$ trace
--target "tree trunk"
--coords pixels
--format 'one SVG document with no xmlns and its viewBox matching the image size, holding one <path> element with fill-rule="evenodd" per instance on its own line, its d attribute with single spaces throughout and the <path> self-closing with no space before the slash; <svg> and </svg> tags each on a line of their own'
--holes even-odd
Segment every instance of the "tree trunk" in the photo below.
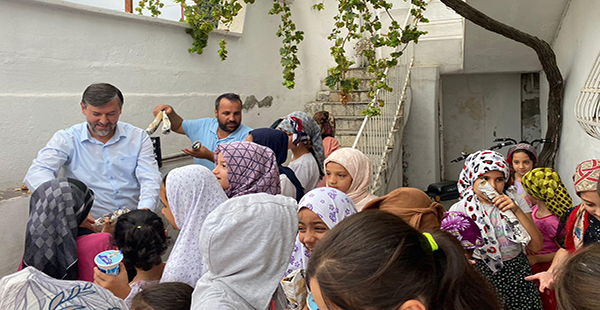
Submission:
<svg viewBox="0 0 600 310">
<path fill-rule="evenodd" d="M 481 27 L 528 46 L 535 51 L 541 63 L 549 85 L 549 92 L 547 106 L 547 118 L 548 124 L 545 138 L 555 142 L 544 144 L 542 152 L 540 154 L 538 164 L 539 167 L 554 167 L 556 156 L 558 150 L 562 125 L 562 103 L 564 90 L 564 86 L 562 76 L 556 62 L 556 57 L 550 45 L 545 41 L 507 25 L 497 21 L 491 18 L 467 4 L 461 0 L 439 0 L 444 4 L 466 19 Z"/>
</svg>

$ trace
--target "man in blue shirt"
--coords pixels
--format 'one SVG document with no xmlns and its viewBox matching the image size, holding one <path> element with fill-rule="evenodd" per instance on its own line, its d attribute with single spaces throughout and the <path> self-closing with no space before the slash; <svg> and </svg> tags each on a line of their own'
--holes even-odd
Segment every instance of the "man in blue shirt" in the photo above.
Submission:
<svg viewBox="0 0 600 310">
<path fill-rule="evenodd" d="M 122 111 L 123 95 L 116 87 L 105 83 L 91 84 L 84 92 L 80 104 L 87 121 L 55 133 L 46 146 L 38 153 L 27 173 L 24 182 L 33 191 L 44 182 L 57 178 L 60 170 L 64 169 L 64 176 L 80 180 L 93 190 L 95 198 L 91 213 L 96 218 L 124 207 L 131 209 L 144 208 L 152 210 L 156 209 L 160 188 L 161 176 L 154 156 L 152 142 L 144 130 L 118 120 Z"/>
<path fill-rule="evenodd" d="M 155 117 L 161 111 L 165 111 L 171 121 L 171 130 L 178 133 L 187 135 L 192 142 L 201 141 L 202 147 L 198 150 L 194 150 L 190 148 L 181 149 L 187 154 L 193 156 L 196 164 L 200 164 L 212 170 L 214 169 L 214 151 L 217 145 L 236 141 L 244 141 L 252 129 L 242 124 L 242 102 L 239 96 L 233 93 L 226 93 L 219 96 L 215 102 L 215 118 L 205 118 L 193 120 L 183 120 L 174 110 L 170 105 L 159 105 L 154 108 L 153 113 Z"/>
</svg>

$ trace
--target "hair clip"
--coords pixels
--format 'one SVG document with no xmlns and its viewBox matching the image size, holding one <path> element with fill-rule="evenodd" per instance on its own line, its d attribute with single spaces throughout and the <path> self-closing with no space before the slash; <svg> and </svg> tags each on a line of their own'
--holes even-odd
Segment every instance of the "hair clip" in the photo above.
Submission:
<svg viewBox="0 0 600 310">
<path fill-rule="evenodd" d="M 439 248 L 438 245 L 430 233 L 424 232 L 423 234 L 427 239 L 428 240 L 431 247 L 432 251 L 436 251 Z"/>
</svg>

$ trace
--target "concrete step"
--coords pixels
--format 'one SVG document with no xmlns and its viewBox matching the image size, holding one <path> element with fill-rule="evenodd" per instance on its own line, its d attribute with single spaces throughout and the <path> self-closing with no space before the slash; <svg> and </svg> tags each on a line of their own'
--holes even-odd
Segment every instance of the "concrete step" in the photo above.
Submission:
<svg viewBox="0 0 600 310">
<path fill-rule="evenodd" d="M 319 111 L 329 111 L 336 119 L 341 116 L 362 116 L 361 112 L 367 108 L 369 103 L 365 102 L 348 102 L 345 106 L 338 102 L 317 101 L 305 104 L 305 111 L 312 115 Z"/>
<path fill-rule="evenodd" d="M 330 91 L 319 91 L 317 94 L 317 101 L 321 101 L 340 102 L 340 91 L 334 91 L 328 90 Z M 368 95 L 368 89 L 363 91 L 354 91 L 347 94 L 348 101 L 353 102 L 370 102 L 371 100 Z"/>
<path fill-rule="evenodd" d="M 336 130 L 346 130 L 353 131 L 357 132 L 362 124 L 364 120 L 364 116 L 360 115 L 356 115 L 358 116 L 335 116 Z"/>
<path fill-rule="evenodd" d="M 370 89 L 370 78 L 366 79 L 358 79 L 360 80 L 358 88 L 359 91 L 369 91 Z M 334 91 L 326 85 L 324 80 L 321 80 L 321 91 Z M 335 88 L 334 90 L 340 90 L 339 83 Z"/>
</svg>

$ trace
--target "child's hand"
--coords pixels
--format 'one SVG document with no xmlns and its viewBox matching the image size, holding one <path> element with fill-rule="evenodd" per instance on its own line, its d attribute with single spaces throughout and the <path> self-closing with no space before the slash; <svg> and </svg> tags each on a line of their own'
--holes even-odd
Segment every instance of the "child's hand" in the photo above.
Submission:
<svg viewBox="0 0 600 310">
<path fill-rule="evenodd" d="M 106 216 L 104 218 L 104 224 L 101 232 L 110 233 L 111 235 L 114 231 L 114 224 L 111 224 L 110 217 Z"/>
<path fill-rule="evenodd" d="M 519 209 L 518 207 L 511 198 L 506 195 L 500 195 L 493 199 L 493 203 L 499 210 L 504 211 L 512 210 L 514 212 L 518 210 Z"/>
<path fill-rule="evenodd" d="M 95 283 L 109 290 L 117 297 L 123 299 L 127 298 L 131 290 L 131 289 L 128 283 L 128 277 L 127 272 L 123 263 L 121 261 L 120 266 L 120 273 L 116 276 L 106 274 L 101 271 L 96 267 L 94 267 L 94 283 Z"/>
<path fill-rule="evenodd" d="M 539 281 L 540 285 L 539 286 L 539 291 L 543 293 L 545 289 L 552 289 L 552 287 L 555 281 L 554 276 L 554 274 L 548 271 L 544 271 L 546 272 L 541 272 L 534 275 L 529 276 L 525 277 L 525 280 L 530 281 L 540 280 Z"/>
</svg>

